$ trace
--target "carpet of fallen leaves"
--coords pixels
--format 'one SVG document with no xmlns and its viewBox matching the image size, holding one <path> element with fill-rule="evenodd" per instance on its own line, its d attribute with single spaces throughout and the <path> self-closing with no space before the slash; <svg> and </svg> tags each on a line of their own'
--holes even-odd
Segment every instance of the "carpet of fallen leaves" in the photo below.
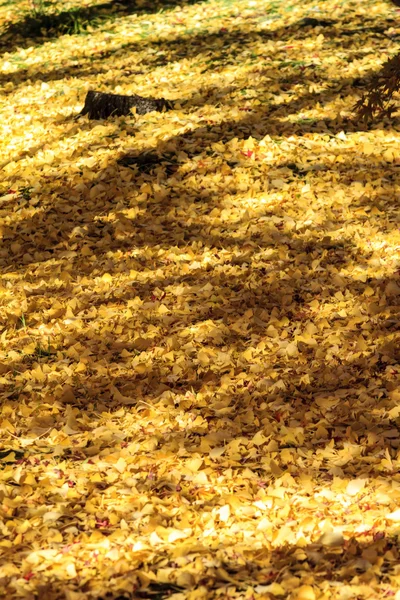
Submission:
<svg viewBox="0 0 400 600">
<path fill-rule="evenodd" d="M 288 3 L 259 0 L 213 0 L 188 4 L 118 12 L 118 5 L 102 3 L 103 20 L 80 35 L 55 34 L 43 40 L 10 34 L 13 24 L 31 9 L 21 1 L 0 4 L 1 95 L 0 312 L 0 597 L 50 600 L 110 598 L 349 600 L 400 597 L 400 352 L 399 337 L 400 281 L 400 118 L 360 126 L 351 109 L 371 74 L 399 48 L 400 13 L 384 2 L 339 0 Z M 76 118 L 88 89 L 165 98 L 175 103 L 172 111 L 98 121 Z"/>
</svg>

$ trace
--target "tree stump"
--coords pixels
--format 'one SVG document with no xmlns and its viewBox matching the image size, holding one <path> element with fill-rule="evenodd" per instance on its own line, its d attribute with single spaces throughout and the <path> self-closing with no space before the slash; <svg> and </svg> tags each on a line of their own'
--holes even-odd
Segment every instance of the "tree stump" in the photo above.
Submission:
<svg viewBox="0 0 400 600">
<path fill-rule="evenodd" d="M 130 114 L 132 108 L 136 108 L 136 113 L 142 115 L 154 111 L 162 112 L 173 108 L 172 103 L 162 98 L 158 99 L 149 98 L 145 98 L 138 95 L 132 95 L 130 96 L 92 91 L 88 91 L 85 99 L 85 103 L 80 115 L 88 115 L 88 119 L 105 119 L 111 116 L 121 116 Z"/>
</svg>

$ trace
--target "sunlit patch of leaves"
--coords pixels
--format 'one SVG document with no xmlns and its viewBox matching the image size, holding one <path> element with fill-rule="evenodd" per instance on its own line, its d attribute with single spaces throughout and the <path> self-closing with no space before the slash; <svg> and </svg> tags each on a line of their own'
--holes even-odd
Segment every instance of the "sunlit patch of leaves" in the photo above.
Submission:
<svg viewBox="0 0 400 600">
<path fill-rule="evenodd" d="M 157 3 L 114 3 L 119 16 L 108 29 L 82 25 L 84 37 L 60 35 L 65 24 L 55 22 L 34 42 L 1 38 L 10 45 L 0 75 L 3 89 L 1 153 L 7 156 L 0 196 L 0 593 L 8 597 L 83 600 L 87 598 L 171 598 L 175 600 L 287 598 L 294 600 L 399 597 L 398 573 L 400 505 L 399 471 L 400 361 L 398 326 L 400 299 L 400 220 L 397 196 L 399 135 L 396 124 L 386 121 L 371 129 L 350 118 L 356 92 L 364 88 L 382 53 L 395 51 L 395 37 L 383 36 L 388 20 L 381 5 L 326 2 L 320 5 L 239 0 L 168 4 L 160 15 Z M 75 119 L 90 88 L 116 94 L 171 98 L 171 111 Z M 74 8 L 36 3 L 35 17 Z M 17 21 L 12 5 L 0 5 L 5 24 Z M 17 5 L 26 16 L 26 2 Z"/>
</svg>

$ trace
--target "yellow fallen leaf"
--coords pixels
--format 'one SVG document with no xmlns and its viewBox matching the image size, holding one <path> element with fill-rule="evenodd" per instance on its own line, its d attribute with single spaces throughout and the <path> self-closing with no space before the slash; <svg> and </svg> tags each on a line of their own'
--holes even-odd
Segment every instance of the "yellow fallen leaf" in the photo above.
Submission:
<svg viewBox="0 0 400 600">
<path fill-rule="evenodd" d="M 74 563 L 68 563 L 65 568 L 67 574 L 69 578 L 73 579 L 74 578 L 77 576 L 76 568 Z"/>
<path fill-rule="evenodd" d="M 327 532 L 323 533 L 319 540 L 319 543 L 327 547 L 338 547 L 344 545 L 344 540 L 342 532 L 339 530 L 334 530 Z"/>
<path fill-rule="evenodd" d="M 3 419 L 0 423 L 0 431 L 3 430 L 13 433 L 15 432 L 15 429 L 11 422 L 7 419 Z"/>
<path fill-rule="evenodd" d="M 114 464 L 114 468 L 118 470 L 121 474 L 122 473 L 126 470 L 127 464 L 126 460 L 122 457 L 120 457 L 117 462 L 118 463 Z"/>
<path fill-rule="evenodd" d="M 230 505 L 228 504 L 226 504 L 219 509 L 219 520 L 226 523 L 229 519 L 230 515 Z"/>
<path fill-rule="evenodd" d="M 249 348 L 245 350 L 242 354 L 242 356 L 245 360 L 250 361 L 251 361 L 253 356 L 254 350 L 254 348 L 250 347 Z"/>
<path fill-rule="evenodd" d="M 193 587 L 195 583 L 195 579 L 192 573 L 191 573 L 187 571 L 182 571 L 178 573 L 177 579 L 176 581 L 177 585 L 183 588 L 189 588 Z"/>
<path fill-rule="evenodd" d="M 271 459 L 269 464 L 270 466 L 271 472 L 274 476 L 279 477 L 281 476 L 283 472 L 282 470 L 276 462 L 272 459 Z"/>
<path fill-rule="evenodd" d="M 16 575 L 20 572 L 20 568 L 16 565 L 10 562 L 7 562 L 0 566 L 0 578 L 10 577 L 14 575 Z"/>
<path fill-rule="evenodd" d="M 290 342 L 286 347 L 286 353 L 288 357 L 293 358 L 298 356 L 298 348 L 296 342 Z"/>
<path fill-rule="evenodd" d="M 207 353 L 203 351 L 199 351 L 197 357 L 201 366 L 206 366 L 210 363 L 210 359 Z"/>
<path fill-rule="evenodd" d="M 251 440 L 254 445 L 259 446 L 263 444 L 268 441 L 266 437 L 264 435 L 262 431 L 258 431 Z"/>
<path fill-rule="evenodd" d="M 398 509 L 386 515 L 386 518 L 390 520 L 395 522 L 399 522 L 400 520 L 400 509 Z"/>
<path fill-rule="evenodd" d="M 210 458 L 214 459 L 219 458 L 223 455 L 225 451 L 225 447 L 215 447 L 209 451 L 209 454 Z"/>
<path fill-rule="evenodd" d="M 185 461 L 185 466 L 189 471 L 196 472 L 198 471 L 203 463 L 203 459 L 199 458 L 194 458 L 190 460 L 186 462 Z"/>
<path fill-rule="evenodd" d="M 180 539 L 184 539 L 190 536 L 193 530 L 189 529 L 180 530 L 178 529 L 173 529 L 168 535 L 168 541 L 169 543 L 173 543 L 178 540 Z"/>
<path fill-rule="evenodd" d="M 316 594 L 312 586 L 310 585 L 301 585 L 296 591 L 295 589 L 294 597 L 298 600 L 315 600 L 316 598 Z"/>
<path fill-rule="evenodd" d="M 366 479 L 357 478 L 349 482 L 346 488 L 346 494 L 352 496 L 356 495 L 357 494 L 364 488 L 367 481 Z"/>
</svg>

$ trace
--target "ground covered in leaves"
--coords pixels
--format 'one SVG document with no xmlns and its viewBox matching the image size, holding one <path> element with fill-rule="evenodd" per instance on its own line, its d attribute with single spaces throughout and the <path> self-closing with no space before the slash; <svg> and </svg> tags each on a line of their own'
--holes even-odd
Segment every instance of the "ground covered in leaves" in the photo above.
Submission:
<svg viewBox="0 0 400 600">
<path fill-rule="evenodd" d="M 55 7 L 45 3 L 40 9 L 53 17 L 38 32 L 32 25 L 32 5 L 10 1 L 0 4 L 1 95 L 0 306 L 0 597 L 33 599 L 168 598 L 175 600 L 217 598 L 320 600 L 400 597 L 400 372 L 399 317 L 400 298 L 399 117 L 363 126 L 354 121 L 351 109 L 369 78 L 399 48 L 400 14 L 384 2 L 287 2 L 256 0 L 211 0 L 179 5 L 112 3 L 71 5 L 78 33 L 66 30 Z M 175 104 L 172 111 L 96 121 L 76 117 L 89 90 L 167 98 Z"/>
</svg>

